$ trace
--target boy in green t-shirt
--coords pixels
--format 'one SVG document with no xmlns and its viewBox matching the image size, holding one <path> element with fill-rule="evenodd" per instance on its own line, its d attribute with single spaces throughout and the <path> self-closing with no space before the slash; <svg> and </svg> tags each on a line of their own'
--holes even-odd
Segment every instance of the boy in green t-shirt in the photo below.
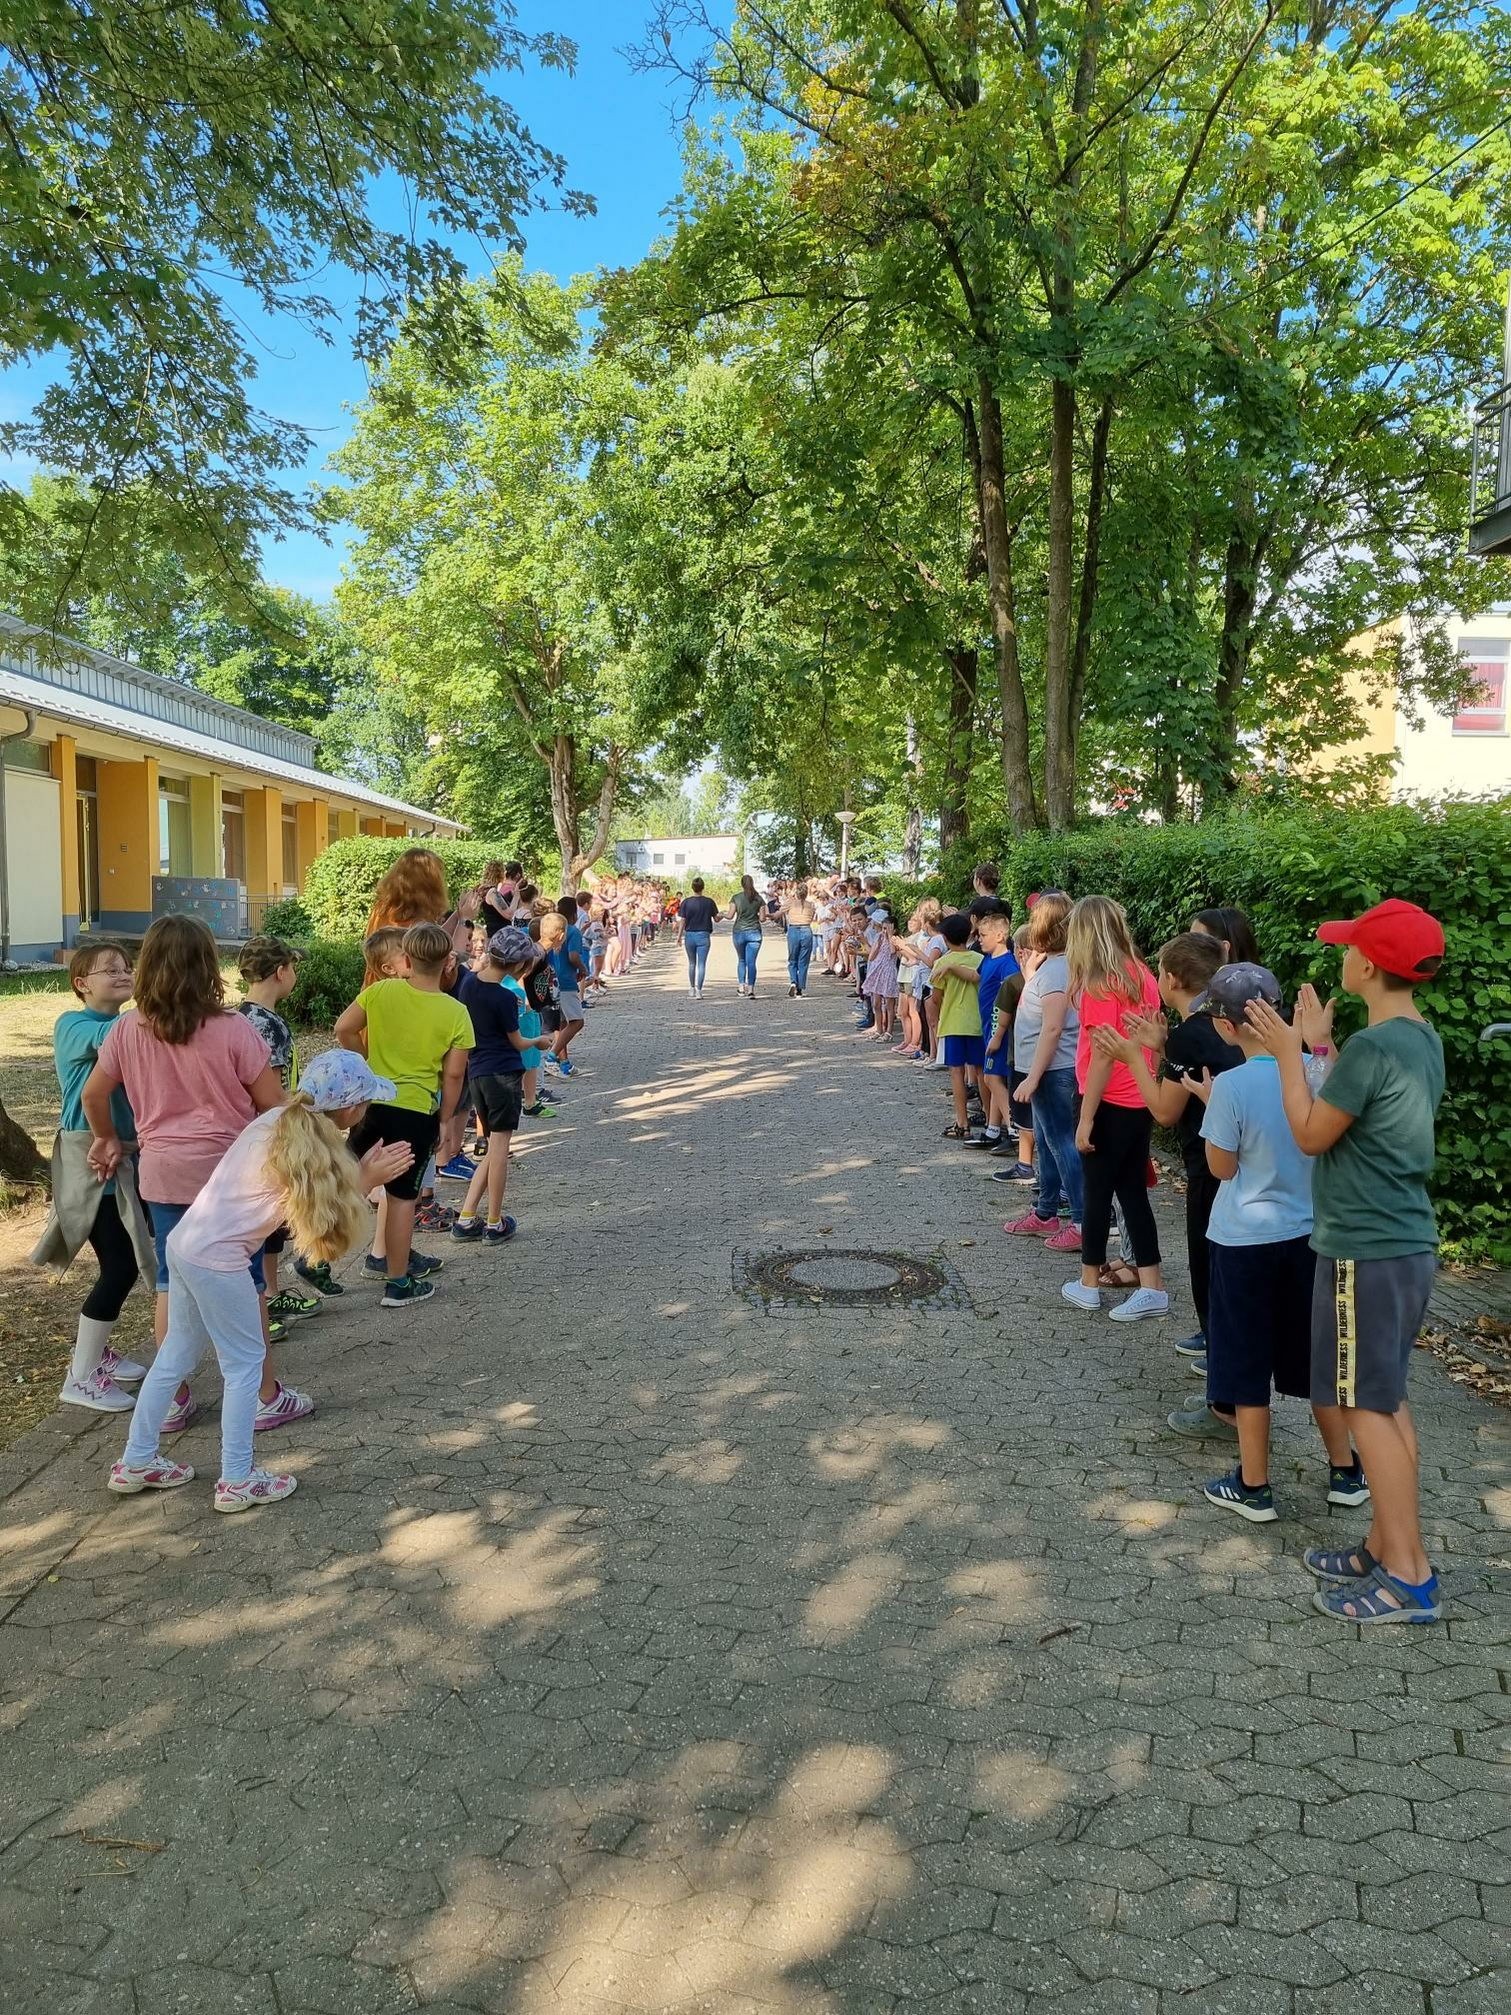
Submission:
<svg viewBox="0 0 1511 2015">
<path fill-rule="evenodd" d="M 401 1307 L 433 1295 L 435 1261 L 419 1274 L 411 1263 L 416 1200 L 432 1154 L 446 1161 L 460 1148 L 459 1108 L 465 1089 L 468 1056 L 473 1046 L 473 1028 L 465 1008 L 441 987 L 452 949 L 449 934 L 437 924 L 419 924 L 406 931 L 402 944 L 409 977 L 381 979 L 364 989 L 334 1025 L 337 1040 L 345 1047 L 366 1055 L 375 1073 L 392 1080 L 397 1090 L 393 1105 L 370 1104 L 348 1142 L 359 1157 L 377 1143 L 407 1142 L 414 1152 L 411 1167 L 386 1185 L 387 1204 L 383 1232 L 386 1273 L 383 1307 Z"/>
<path fill-rule="evenodd" d="M 985 1062 L 985 1048 L 979 1002 L 978 973 L 983 961 L 980 952 L 966 949 L 973 919 L 959 912 L 945 915 L 938 926 L 946 946 L 930 970 L 930 983 L 941 1000 L 937 1032 L 942 1040 L 944 1062 L 949 1067 L 955 1119 L 944 1131 L 946 1139 L 967 1140 L 972 1136 L 968 1120 L 968 1080 L 974 1082 Z"/>
<path fill-rule="evenodd" d="M 1309 1550 L 1305 1563 L 1326 1585 L 1313 1599 L 1321 1612 L 1350 1623 L 1432 1623 L 1442 1613 L 1438 1581 L 1423 1548 L 1419 1513 L 1417 1439 L 1405 1400 L 1408 1366 L 1433 1286 L 1438 1232 L 1425 1185 L 1434 1160 L 1434 1118 L 1445 1085 L 1442 1043 L 1416 1007 L 1412 988 L 1438 971 L 1445 950 L 1442 926 L 1420 906 L 1391 898 L 1351 921 L 1324 923 L 1316 933 L 1323 942 L 1346 946 L 1341 984 L 1366 1002 L 1369 1023 L 1347 1045 L 1313 1097 L 1304 1073 L 1301 1034 L 1264 1003 L 1250 1003 L 1247 1016 L 1280 1066 L 1286 1118 L 1299 1145 L 1314 1158 L 1312 1247 L 1319 1256 L 1313 1305 L 1311 1394 L 1314 1405 L 1341 1407 L 1373 1492 L 1373 1522 L 1365 1543 L 1349 1551 Z"/>
</svg>

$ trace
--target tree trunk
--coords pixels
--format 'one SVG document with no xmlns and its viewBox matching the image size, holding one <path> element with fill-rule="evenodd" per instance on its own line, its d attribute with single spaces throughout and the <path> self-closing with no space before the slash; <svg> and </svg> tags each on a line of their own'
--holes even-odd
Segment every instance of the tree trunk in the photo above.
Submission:
<svg viewBox="0 0 1511 2015">
<path fill-rule="evenodd" d="M 577 792 L 576 753 L 573 737 L 559 732 L 553 739 L 548 752 L 552 819 L 560 853 L 564 880 L 572 880 L 571 867 L 578 854 L 581 810 Z"/>
<path fill-rule="evenodd" d="M 1045 802 L 1049 825 L 1055 830 L 1068 826 L 1074 817 L 1075 775 L 1071 699 L 1072 677 L 1071 625 L 1074 548 L 1074 457 L 1077 398 L 1075 386 L 1062 375 L 1052 383 L 1049 456 L 1048 543 L 1046 574 L 1046 633 L 1044 666 Z"/>
<path fill-rule="evenodd" d="M 1021 830 L 1036 828 L 1041 822 L 1035 793 L 1030 757 L 1028 709 L 1018 650 L 1012 565 L 1012 536 L 1006 513 L 1004 458 L 1001 410 L 995 394 L 984 376 L 979 381 L 979 430 L 968 414 L 967 428 L 977 480 L 982 538 L 986 557 L 988 594 L 1002 712 L 1002 766 L 1008 809 L 1014 825 Z"/>
<path fill-rule="evenodd" d="M 37 1149 L 29 1133 L 10 1117 L 0 1101 L 0 1179 L 28 1185 L 47 1185 L 50 1178 L 49 1164 Z"/>
<path fill-rule="evenodd" d="M 950 673 L 948 735 L 939 816 L 939 842 L 941 854 L 969 837 L 968 783 L 973 760 L 974 721 L 979 689 L 979 653 L 974 647 L 958 644 L 947 649 L 944 656 Z"/>
<path fill-rule="evenodd" d="M 573 853 L 566 865 L 566 886 L 563 893 L 575 892 L 585 870 L 601 857 L 607 845 L 615 807 L 624 751 L 616 744 L 611 744 L 607 755 L 605 775 L 599 792 L 594 830 L 586 850 Z"/>
<path fill-rule="evenodd" d="M 915 883 L 920 878 L 922 853 L 923 823 L 920 795 L 923 768 L 916 720 L 910 712 L 905 723 L 906 751 L 909 785 L 902 854 L 904 876 Z"/>
<path fill-rule="evenodd" d="M 1239 761 L 1238 724 L 1239 702 L 1248 673 L 1257 591 L 1256 547 L 1248 526 L 1240 522 L 1230 535 L 1225 558 L 1222 632 L 1219 645 L 1216 699 L 1218 741 L 1211 753 L 1210 768 L 1218 795 L 1231 795 L 1237 790 Z"/>
<path fill-rule="evenodd" d="M 1104 512 L 1110 430 L 1114 407 L 1110 397 L 1103 397 L 1094 425 L 1083 542 L 1080 589 L 1070 673 L 1068 736 L 1070 752 L 1071 814 L 1073 818 L 1078 764 L 1079 736 L 1084 707 L 1084 696 L 1089 647 L 1098 587 L 1100 533 Z"/>
</svg>

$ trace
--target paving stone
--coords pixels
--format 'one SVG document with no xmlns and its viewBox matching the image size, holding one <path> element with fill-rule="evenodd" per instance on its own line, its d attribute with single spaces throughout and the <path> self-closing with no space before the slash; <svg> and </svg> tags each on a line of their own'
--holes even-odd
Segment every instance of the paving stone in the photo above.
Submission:
<svg viewBox="0 0 1511 2015">
<path fill-rule="evenodd" d="M 112 1502 L 100 1488 L 102 1429 L 51 1422 L 0 1464 L 21 1599 L 0 1624 L 7 1823 L 0 1837 L 0 2005 L 7 2015 L 407 2015 L 898 2015 L 1429 2015 L 1502 2015 L 1506 1983 L 1489 1979 L 1504 1915 L 1497 1599 L 1483 1567 L 1505 1528 L 1497 1419 L 1427 1362 L 1412 1367 L 1427 1524 L 1460 1618 L 1446 1631 L 1352 1636 L 1315 1619 L 1295 1549 L 1336 1530 L 1305 1507 L 1290 1537 L 1224 1532 L 1193 1496 L 1208 1458 L 1165 1437 L 1169 1351 L 1063 1310 L 1055 1255 L 999 1236 L 1002 1200 L 938 1144 L 942 1090 L 850 1041 L 837 987 L 737 1004 L 722 939 L 707 1000 L 689 1004 L 662 950 L 598 1012 L 561 1123 L 522 1134 L 511 1189 L 525 1234 L 508 1255 L 452 1251 L 436 1297 L 395 1330 L 354 1264 L 343 1299 L 281 1347 L 280 1365 L 320 1403 L 279 1452 L 302 1481 L 295 1502 L 256 1521 L 215 1521 L 200 1485 L 159 1501 Z M 730 1242 L 758 1255 L 820 1246 L 948 1261 L 951 1307 L 763 1307 L 731 1289 Z M 601 1231 L 615 1258 L 549 1320 L 564 1289 L 557 1254 Z M 1304 1408 L 1277 1416 L 1277 1467 L 1315 1473 Z M 214 1408 L 183 1450 L 201 1469 L 215 1460 Z M 1178 1250 L 1178 1198 L 1162 1183 L 1154 1201 Z"/>
</svg>

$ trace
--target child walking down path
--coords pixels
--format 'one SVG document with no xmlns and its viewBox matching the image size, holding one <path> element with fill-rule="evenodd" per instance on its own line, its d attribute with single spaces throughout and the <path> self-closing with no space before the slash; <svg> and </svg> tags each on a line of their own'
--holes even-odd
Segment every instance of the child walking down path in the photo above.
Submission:
<svg viewBox="0 0 1511 2015">
<path fill-rule="evenodd" d="M 408 1142 L 378 1143 L 357 1163 L 337 1129 L 356 1125 L 371 1099 L 392 1105 L 396 1087 L 376 1077 L 362 1057 L 334 1049 L 313 1061 L 299 1092 L 287 1103 L 252 1120 L 221 1160 L 167 1237 L 169 1328 L 140 1392 L 123 1456 L 110 1470 L 107 1488 L 119 1495 L 179 1487 L 193 1480 L 193 1467 L 161 1457 L 160 1440 L 178 1382 L 187 1378 L 210 1345 L 222 1370 L 221 1471 L 213 1499 L 216 1511 L 234 1513 L 283 1499 L 294 1491 L 296 1478 L 252 1466 L 253 1433 L 264 1350 L 260 1305 L 249 1264 L 277 1225 L 287 1223 L 294 1247 L 314 1260 L 334 1261 L 349 1252 L 367 1232 L 366 1190 L 395 1178 L 414 1158 Z"/>
</svg>

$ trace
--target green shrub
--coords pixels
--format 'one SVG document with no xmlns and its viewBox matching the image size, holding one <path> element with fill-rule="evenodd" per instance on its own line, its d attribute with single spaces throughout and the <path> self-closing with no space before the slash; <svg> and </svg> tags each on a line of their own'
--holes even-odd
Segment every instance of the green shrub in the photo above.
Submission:
<svg viewBox="0 0 1511 2015">
<path fill-rule="evenodd" d="M 300 1028 L 328 1030 L 362 989 L 365 967 L 361 942 L 319 941 L 309 944 L 299 967 L 298 980 L 285 1009 L 288 1019 Z"/>
<path fill-rule="evenodd" d="M 299 898 L 284 898 L 268 904 L 264 912 L 259 934 L 279 938 L 297 945 L 307 944 L 316 937 L 316 928 L 309 911 Z"/>
<path fill-rule="evenodd" d="M 420 842 L 407 838 L 380 838 L 363 836 L 336 841 L 313 863 L 306 878 L 303 903 L 322 938 L 351 940 L 363 937 L 378 883 L 400 855 L 419 843 L 437 854 L 445 866 L 450 897 L 453 905 L 462 891 L 477 884 L 487 861 L 508 856 L 508 850 L 492 843 L 439 839 Z"/>
<path fill-rule="evenodd" d="M 1230 903 L 1248 913 L 1263 957 L 1289 994 L 1309 979 L 1324 993 L 1337 990 L 1339 955 L 1314 939 L 1319 921 L 1353 915 L 1390 895 L 1421 903 L 1443 921 L 1448 953 L 1440 976 L 1417 989 L 1419 1005 L 1443 1037 L 1448 1087 L 1439 1118 L 1434 1193 L 1445 1238 L 1472 1252 L 1511 1260 L 1511 1042 L 1481 1043 L 1480 1032 L 1490 1022 L 1511 1019 L 1507 950 L 1511 928 L 1511 801 L 1421 807 L 1384 805 L 1363 811 L 1233 815 L 1192 825 L 1150 826 L 1113 820 L 1068 834 L 998 835 L 1004 891 L 1021 917 L 1028 893 L 1050 886 L 1113 895 L 1127 908 L 1137 943 L 1150 959 L 1163 941 L 1185 928 L 1196 909 Z M 1338 1026 L 1345 1036 L 1363 1020 L 1358 1002 L 1341 999 Z M 981 854 L 995 851 L 978 836 Z"/>
</svg>

